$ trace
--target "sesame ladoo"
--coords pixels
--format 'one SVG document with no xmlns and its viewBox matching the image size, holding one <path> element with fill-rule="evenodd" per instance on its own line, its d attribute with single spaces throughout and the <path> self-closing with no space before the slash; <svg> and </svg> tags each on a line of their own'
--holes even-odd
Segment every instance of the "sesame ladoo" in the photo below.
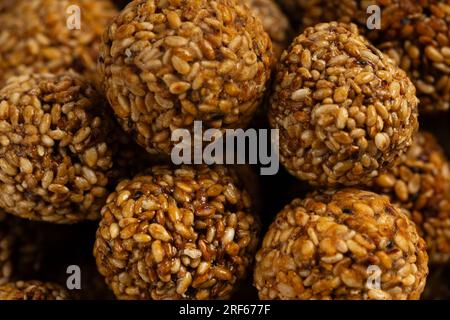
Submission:
<svg viewBox="0 0 450 320">
<path fill-rule="evenodd" d="M 7 85 L 0 90 L 0 182 L 0 207 L 9 213 L 25 218 L 58 223 L 72 223 L 87 219 L 97 219 L 107 195 L 106 189 L 113 166 L 113 152 L 109 142 L 110 136 L 114 129 L 111 121 L 101 104 L 102 100 L 84 78 L 74 73 L 67 73 L 57 76 L 50 74 L 41 74 L 27 75 L 10 79 Z"/>
<path fill-rule="evenodd" d="M 373 182 L 373 191 L 389 195 L 392 202 L 408 210 L 420 233 L 426 241 L 431 265 L 449 263 L 450 256 L 450 174 L 448 161 L 441 147 L 433 135 L 427 132 L 420 132 L 416 136 L 411 147 L 401 158 L 399 164 L 377 177 Z"/>
<path fill-rule="evenodd" d="M 58 285 L 53 283 L 52 283 L 33 280 L 29 281 L 20 281 L 8 283 L 0 286 L 0 300 L 70 300 L 69 293 L 65 289 Z"/>
<path fill-rule="evenodd" d="M 400 155 L 412 144 L 412 138 L 418 127 L 417 99 L 415 95 L 415 88 L 404 72 L 396 66 L 392 60 L 378 50 L 359 34 L 356 25 L 333 22 L 316 25 L 308 29 L 294 40 L 289 49 L 283 53 L 278 69 L 275 88 L 269 106 L 269 121 L 272 127 L 280 130 L 280 161 L 291 174 L 314 185 L 330 186 L 339 184 L 346 185 L 354 185 L 371 181 L 381 171 L 394 165 Z"/>
<path fill-rule="evenodd" d="M 246 127 L 261 102 L 270 74 L 272 59 L 271 42 L 259 19 L 253 17 L 246 5 L 236 0 L 223 0 L 151 1 L 135 0 L 127 5 L 110 25 L 105 34 L 99 62 L 99 69 L 106 94 L 117 118 L 126 132 L 151 153 L 160 152 L 169 154 L 172 148 L 171 133 L 178 128 L 192 129 L 194 120 L 202 120 L 205 127 L 221 129 L 225 128 Z"/>
<path fill-rule="evenodd" d="M 414 225 L 400 208 L 390 203 L 388 197 L 356 189 L 345 189 L 338 191 L 315 192 L 304 199 L 295 199 L 278 214 L 264 237 L 262 247 L 256 255 L 256 266 L 254 274 L 254 283 L 261 299 L 331 299 L 335 300 L 346 299 L 419 299 L 424 288 L 428 271 L 428 259 L 424 240 L 419 236 Z"/>
<path fill-rule="evenodd" d="M 239 283 L 245 276 L 253 260 L 257 245 L 260 226 L 258 218 L 254 215 L 249 194 L 242 187 L 234 172 L 222 166 L 203 166 L 195 167 L 183 166 L 173 169 L 168 166 L 157 166 L 131 180 L 125 180 L 119 183 L 115 191 L 108 198 L 107 203 L 102 210 L 102 219 L 98 228 L 94 251 L 99 271 L 106 279 L 118 299 L 228 299 Z"/>
<path fill-rule="evenodd" d="M 347 23 L 353 22 L 358 24 L 362 33 L 378 48 L 395 60 L 400 67 L 405 70 L 417 89 L 417 94 L 421 102 L 419 111 L 428 112 L 447 111 L 450 106 L 450 3 L 445 0 L 410 1 L 396 0 L 385 1 L 377 0 L 280 0 L 287 10 L 296 17 L 302 29 L 320 22 L 338 21 Z M 367 7 L 376 5 L 382 11 L 379 18 L 381 29 L 368 28 L 368 22 L 375 11 L 368 12 Z"/>
<path fill-rule="evenodd" d="M 0 85 L 4 84 L 6 80 L 12 76 L 22 75 L 27 72 L 43 72 L 60 73 L 72 69 L 89 77 L 92 81 L 96 81 L 96 67 L 102 35 L 107 24 L 118 13 L 111 0 L 16 0 L 8 5 L 9 1 L 5 1 L 5 9 L 0 11 Z"/>
</svg>

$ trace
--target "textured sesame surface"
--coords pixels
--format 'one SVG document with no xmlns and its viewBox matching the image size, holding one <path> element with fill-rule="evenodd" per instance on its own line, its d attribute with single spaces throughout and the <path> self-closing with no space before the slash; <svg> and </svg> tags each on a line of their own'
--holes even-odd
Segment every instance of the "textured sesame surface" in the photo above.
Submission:
<svg viewBox="0 0 450 320">
<path fill-rule="evenodd" d="M 19 281 L 5 284 L 0 287 L 0 300 L 69 300 L 69 293 L 59 285 L 52 283 L 45 283 L 38 281 L 33 280 L 31 281 Z"/>
<path fill-rule="evenodd" d="M 370 181 L 379 171 L 392 166 L 401 154 L 410 146 L 413 135 L 418 128 L 417 109 L 418 100 L 415 95 L 415 88 L 404 72 L 397 67 L 394 62 L 370 44 L 358 32 L 356 25 L 332 22 L 322 24 L 309 28 L 294 40 L 288 50 L 283 53 L 276 78 L 276 85 L 270 101 L 269 120 L 272 127 L 280 130 L 280 160 L 290 173 L 313 184 L 324 185 L 353 185 Z"/>
<path fill-rule="evenodd" d="M 288 12 L 292 12 L 295 17 L 300 19 L 301 29 L 319 22 L 335 21 L 352 22 L 359 24 L 362 33 L 367 36 L 372 43 L 395 60 L 398 65 L 407 72 L 417 88 L 418 96 L 421 102 L 420 110 L 426 112 L 448 110 L 450 105 L 450 28 L 450 3 L 446 0 L 425 0 L 421 1 L 403 0 L 280 0 Z M 381 30 L 367 28 L 367 20 L 371 14 L 367 14 L 367 8 L 371 5 L 378 5 L 381 9 Z"/>
<path fill-rule="evenodd" d="M 50 72 L 55 73 L 64 72 L 71 68 L 90 77 L 94 80 L 101 36 L 109 20 L 117 14 L 117 10 L 110 0 L 15 0 L 13 6 L 11 1 L 2 1 L 7 9 L 0 10 L 0 84 L 4 83 L 11 75 L 21 75 L 25 72 Z M 73 22 L 74 12 L 67 10 L 74 5 L 79 7 L 81 15 L 80 30 L 67 28 L 67 22 Z"/>
<path fill-rule="evenodd" d="M 311 194 L 304 199 L 295 199 L 278 214 L 264 237 L 262 247 L 257 254 L 254 282 L 262 299 L 418 299 L 424 288 L 428 269 L 428 260 L 424 240 L 420 238 L 414 225 L 400 209 L 390 203 L 388 197 L 356 189 L 345 189 L 336 192 L 330 191 L 322 193 L 318 192 Z M 379 287 L 375 286 L 370 278 L 371 272 L 368 267 L 378 268 L 380 278 Z"/>
<path fill-rule="evenodd" d="M 122 127 L 150 152 L 159 151 L 170 153 L 172 143 L 170 139 L 173 130 L 179 128 L 192 128 L 194 120 L 202 120 L 204 127 L 221 128 L 245 127 L 260 104 L 269 77 L 272 59 L 271 39 L 264 31 L 259 19 L 254 18 L 244 4 L 236 0 L 214 1 L 190 1 L 135 1 L 127 5 L 115 19 L 106 32 L 100 58 L 99 69 L 104 81 L 106 94 Z"/>
<path fill-rule="evenodd" d="M 97 218 L 106 197 L 106 191 L 112 166 L 112 151 L 107 142 L 113 124 L 101 104 L 101 100 L 92 88 L 78 74 L 68 73 L 58 76 L 47 74 L 40 74 L 11 78 L 7 85 L 0 90 L 0 181 L 0 206 L 8 212 L 25 218 L 62 223 L 76 222 L 80 220 Z"/>
<path fill-rule="evenodd" d="M 375 179 L 373 185 L 375 191 L 389 195 L 392 201 L 409 210 L 412 218 L 427 243 L 431 263 L 444 264 L 448 262 L 450 258 L 450 175 L 448 161 L 444 154 L 442 149 L 432 134 L 425 132 L 417 134 L 410 149 L 402 156 L 399 164 Z"/>
<path fill-rule="evenodd" d="M 102 211 L 102 216 L 94 249 L 98 269 L 119 299 L 223 299 L 228 298 L 245 275 L 252 262 L 258 240 L 259 221 L 252 212 L 250 198 L 233 173 L 224 167 L 180 167 L 174 170 L 166 166 L 155 166 L 145 175 L 122 181 L 108 198 L 107 203 Z"/>
</svg>

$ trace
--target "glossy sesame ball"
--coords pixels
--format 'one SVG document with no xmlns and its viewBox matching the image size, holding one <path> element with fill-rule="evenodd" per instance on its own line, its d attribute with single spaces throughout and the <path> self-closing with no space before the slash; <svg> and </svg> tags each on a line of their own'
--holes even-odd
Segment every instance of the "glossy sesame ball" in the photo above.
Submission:
<svg viewBox="0 0 450 320">
<path fill-rule="evenodd" d="M 262 247 L 256 255 L 256 266 L 254 274 L 254 283 L 261 299 L 397 299 L 418 299 L 424 288 L 428 269 L 428 259 L 424 240 L 420 238 L 413 223 L 405 215 L 400 208 L 390 203 L 388 197 L 356 189 L 344 189 L 340 191 L 315 192 L 303 199 L 295 199 L 278 214 L 264 237 Z"/>
<path fill-rule="evenodd" d="M 448 162 L 441 147 L 433 135 L 427 132 L 421 132 L 415 136 L 412 147 L 402 156 L 399 164 L 377 177 L 373 183 L 373 189 L 380 193 L 386 194 L 391 197 L 391 201 L 410 211 L 412 219 L 416 224 L 427 244 L 429 257 L 432 264 L 446 264 L 450 259 L 450 174 Z"/>
<path fill-rule="evenodd" d="M 236 0 L 217 0 L 153 1 L 135 0 L 125 7 L 108 28 L 101 51 L 99 66 L 107 96 L 122 127 L 151 153 L 157 151 L 169 154 L 172 148 L 171 133 L 178 128 L 192 129 L 194 120 L 203 121 L 203 128 L 225 128 L 246 127 L 262 100 L 269 79 L 272 60 L 271 42 L 259 19 L 253 17 L 246 5 Z"/>
<path fill-rule="evenodd" d="M 412 144 L 412 138 L 418 127 L 417 112 L 417 100 L 414 86 L 403 71 L 396 66 L 393 61 L 378 50 L 360 35 L 355 25 L 334 22 L 317 25 L 308 29 L 294 40 L 288 50 L 283 53 L 278 69 L 275 89 L 272 95 L 269 108 L 269 120 L 272 127 L 279 130 L 280 161 L 292 175 L 316 185 L 328 186 L 337 184 L 354 185 L 370 181 L 382 170 L 395 164 L 399 157 Z"/>
<path fill-rule="evenodd" d="M 45 72 L 60 73 L 72 69 L 96 80 L 96 66 L 102 35 L 109 21 L 118 13 L 111 0 L 16 0 L 0 12 L 0 85 L 13 75 L 21 75 L 25 72 Z"/>
<path fill-rule="evenodd" d="M 8 283 L 0 286 L 0 300 L 70 300 L 69 293 L 65 289 L 58 285 L 53 283 L 47 283 L 39 281 L 34 280 L 30 281 L 20 281 Z"/>
<path fill-rule="evenodd" d="M 337 21 L 358 23 L 361 31 L 375 46 L 395 60 L 400 67 L 405 70 L 417 88 L 417 93 L 421 102 L 419 111 L 430 112 L 448 110 L 450 106 L 450 3 L 445 0 L 408 1 L 402 0 L 293 0 L 280 0 L 288 12 L 292 12 L 298 18 L 302 29 L 320 22 Z M 373 14 L 373 10 L 368 13 L 367 8 L 374 5 L 380 8 L 380 29 L 368 28 L 367 22 Z"/>
<path fill-rule="evenodd" d="M 112 121 L 102 105 L 102 100 L 84 78 L 74 73 L 67 73 L 57 76 L 50 74 L 37 74 L 11 78 L 7 85 L 0 90 L 0 172 L 0 207 L 9 213 L 25 218 L 58 223 L 71 223 L 86 219 L 97 219 L 107 195 L 106 189 L 113 164 L 110 134 L 113 130 Z"/>
<path fill-rule="evenodd" d="M 107 203 L 102 210 L 102 216 L 94 248 L 98 269 L 119 299 L 225 299 L 229 297 L 246 274 L 252 262 L 258 241 L 258 235 L 260 226 L 258 218 L 254 215 L 250 198 L 233 171 L 221 166 L 208 167 L 204 166 L 194 167 L 184 166 L 173 169 L 168 166 L 157 166 L 131 180 L 123 180 L 108 198 Z"/>
</svg>

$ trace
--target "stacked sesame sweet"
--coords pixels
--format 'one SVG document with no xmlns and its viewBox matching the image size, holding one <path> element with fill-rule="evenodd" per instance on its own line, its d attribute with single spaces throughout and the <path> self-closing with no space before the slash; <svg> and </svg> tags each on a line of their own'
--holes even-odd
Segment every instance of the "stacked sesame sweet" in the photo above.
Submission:
<svg viewBox="0 0 450 320">
<path fill-rule="evenodd" d="M 60 287 L 64 278 L 47 279 L 44 273 L 22 272 L 41 262 L 37 236 L 22 230 L 21 222 L 29 219 L 38 230 L 43 222 L 61 229 L 90 221 L 97 233 L 92 232 L 93 258 L 86 265 L 92 296 L 98 297 L 108 290 L 118 299 L 154 300 L 169 299 L 231 299 L 243 283 L 252 281 L 260 299 L 420 299 L 430 270 L 450 263 L 450 171 L 443 147 L 432 134 L 419 130 L 419 111 L 448 110 L 449 81 L 448 5 L 443 1 L 374 1 L 381 8 L 382 30 L 366 30 L 366 10 L 370 1 L 278 0 L 300 30 L 292 41 L 292 26 L 274 0 L 145 0 L 121 1 L 99 0 L 0 0 L 0 300 L 58 300 L 84 297 Z M 207 129 L 245 129 L 263 114 L 270 128 L 277 130 L 280 161 L 288 173 L 280 179 L 256 179 L 251 167 L 219 164 L 173 164 L 171 157 L 177 128 L 192 134 L 197 120 Z M 286 190 L 289 178 L 297 187 L 305 181 L 313 192 L 298 194 L 280 212 L 271 190 Z M 53 241 L 64 240 L 55 233 Z"/>
<path fill-rule="evenodd" d="M 414 225 L 400 209 L 390 203 L 388 197 L 365 191 L 354 189 L 345 189 L 335 192 L 313 193 L 302 200 L 296 199 L 279 213 L 270 227 L 263 241 L 262 247 L 257 254 L 254 279 L 260 299 L 418 299 L 425 286 L 425 282 L 428 271 L 428 260 L 424 240 L 420 238 Z M 380 283 L 370 283 L 370 271 L 369 267 L 381 274 Z"/>
<path fill-rule="evenodd" d="M 246 127 L 262 100 L 270 74 L 273 58 L 271 42 L 259 19 L 255 18 L 246 5 L 237 0 L 217 1 L 142 1 L 130 2 L 113 20 L 106 31 L 99 59 L 99 68 L 105 92 L 119 122 L 127 133 L 134 137 L 138 143 L 152 153 L 157 152 L 170 153 L 173 143 L 170 138 L 174 129 L 183 128 L 192 130 L 194 121 L 202 121 L 205 127 L 220 129 Z"/>
<path fill-rule="evenodd" d="M 4 84 L 9 77 L 26 73 L 44 72 L 59 73 L 72 69 L 89 77 L 92 81 L 96 80 L 96 66 L 102 34 L 107 23 L 118 13 L 111 0 L 56 0 L 2 0 L 0 6 L 0 85 Z M 2 6 L 6 8 L 1 10 Z"/>
<path fill-rule="evenodd" d="M 119 299 L 227 299 L 236 288 L 236 284 L 245 276 L 252 261 L 258 241 L 259 225 L 258 219 L 253 213 L 252 203 L 249 195 L 242 187 L 234 172 L 223 167 L 210 168 L 206 167 L 195 168 L 187 166 L 174 169 L 168 166 L 157 166 L 131 180 L 123 180 L 108 198 L 105 206 L 102 210 L 102 218 L 97 234 L 94 252 L 99 270 Z"/>
<path fill-rule="evenodd" d="M 411 144 L 413 135 L 418 127 L 417 99 L 415 95 L 415 88 L 404 72 L 390 59 L 369 43 L 358 31 L 355 25 L 333 22 L 320 24 L 309 28 L 295 39 L 289 48 L 282 54 L 269 107 L 269 120 L 272 127 L 280 130 L 280 153 L 281 161 L 292 175 L 318 185 L 353 185 L 370 181 L 381 169 L 392 166 L 398 158 Z"/>
<path fill-rule="evenodd" d="M 279 0 L 280 3 L 298 24 L 300 30 L 321 22 L 339 21 L 348 23 L 352 22 L 358 25 L 362 33 L 375 45 L 382 51 L 394 59 L 399 66 L 406 71 L 417 88 L 418 96 L 421 101 L 420 110 L 426 112 L 447 111 L 450 106 L 450 33 L 450 3 L 445 0 L 428 0 L 424 1 L 394 0 Z M 379 21 L 379 25 L 374 28 L 370 25 Z M 377 16 L 378 8 L 381 13 Z"/>
</svg>

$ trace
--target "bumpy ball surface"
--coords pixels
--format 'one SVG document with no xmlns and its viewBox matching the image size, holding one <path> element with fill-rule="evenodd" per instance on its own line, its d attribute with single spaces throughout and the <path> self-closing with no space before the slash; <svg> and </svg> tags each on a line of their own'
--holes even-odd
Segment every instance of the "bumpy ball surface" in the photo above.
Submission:
<svg viewBox="0 0 450 320">
<path fill-rule="evenodd" d="M 0 286 L 0 300 L 70 300 L 69 293 L 65 289 L 58 285 L 53 283 L 46 283 L 39 281 L 31 280 L 33 281 L 19 281 L 7 284 Z"/>
<path fill-rule="evenodd" d="M 97 218 L 107 196 L 106 191 L 112 166 L 112 151 L 107 142 L 113 127 L 101 104 L 101 100 L 83 78 L 73 73 L 68 73 L 59 76 L 44 74 L 11 78 L 7 85 L 0 90 L 0 131 L 0 207 L 10 213 L 25 218 L 62 223 L 67 223 Z"/>
<path fill-rule="evenodd" d="M 122 127 L 150 152 L 157 151 L 171 153 L 171 132 L 179 127 L 191 129 L 195 120 L 202 120 L 204 127 L 221 128 L 245 127 L 261 102 L 270 73 L 272 58 L 270 38 L 264 31 L 259 19 L 254 18 L 242 1 L 232 0 L 211 1 L 207 0 L 161 1 L 132 1 L 114 20 L 107 30 L 102 48 L 99 69 L 104 81 L 106 94 Z"/>
<path fill-rule="evenodd" d="M 262 247 L 257 254 L 254 281 L 261 299 L 418 299 L 424 288 L 428 269 L 427 264 L 428 260 L 424 241 L 419 236 L 414 225 L 403 213 L 400 208 L 392 205 L 386 196 L 381 196 L 374 193 L 355 189 L 345 189 L 341 191 L 311 194 L 302 200 L 296 199 L 278 214 L 264 238 Z"/>
<path fill-rule="evenodd" d="M 98 268 L 118 299 L 224 299 L 229 297 L 241 279 L 245 276 L 252 261 L 258 241 L 259 221 L 252 212 L 250 198 L 233 173 L 224 167 L 180 167 L 174 170 L 167 166 L 158 166 L 152 168 L 147 174 L 119 183 L 115 192 L 108 197 L 107 203 L 103 210 L 94 250 Z"/>
<path fill-rule="evenodd" d="M 23 74 L 25 72 L 47 72 L 58 73 L 66 71 L 71 68 L 90 77 L 94 80 L 101 36 L 108 22 L 118 13 L 111 0 L 16 0 L 11 3 L 5 1 L 5 9 L 0 11 L 0 84 L 5 82 L 10 76 Z M 75 29 L 77 21 L 80 21 L 80 29 Z"/>
<path fill-rule="evenodd" d="M 373 185 L 375 191 L 389 195 L 392 201 L 400 206 L 409 210 L 412 218 L 426 241 L 431 264 L 446 264 L 450 258 L 450 174 L 448 162 L 441 147 L 433 135 L 426 132 L 421 132 L 416 136 L 410 149 L 402 156 L 399 164 L 375 179 Z"/>
<path fill-rule="evenodd" d="M 356 26 L 333 22 L 309 28 L 294 40 L 289 49 L 283 53 L 278 70 L 275 89 L 270 101 L 269 118 L 271 126 L 280 130 L 280 160 L 290 173 L 313 184 L 326 185 L 344 184 L 351 185 L 369 181 L 382 170 L 393 165 L 398 158 L 411 144 L 413 136 L 418 127 L 417 112 L 417 99 L 415 95 L 415 88 L 404 72 L 397 67 L 394 62 L 370 44 L 359 34 Z"/>
<path fill-rule="evenodd" d="M 450 106 L 450 3 L 445 0 L 412 1 L 408 0 L 314 0 L 281 0 L 288 12 L 292 12 L 300 23 L 302 28 L 321 22 L 336 21 L 357 23 L 360 27 L 361 32 L 367 36 L 372 43 L 395 60 L 400 67 L 406 71 L 416 86 L 420 102 L 420 110 L 426 112 L 448 110 Z M 376 4 L 381 10 L 380 20 L 381 24 L 381 30 L 367 28 L 367 21 L 373 13 L 367 14 L 367 7 Z"/>
</svg>

